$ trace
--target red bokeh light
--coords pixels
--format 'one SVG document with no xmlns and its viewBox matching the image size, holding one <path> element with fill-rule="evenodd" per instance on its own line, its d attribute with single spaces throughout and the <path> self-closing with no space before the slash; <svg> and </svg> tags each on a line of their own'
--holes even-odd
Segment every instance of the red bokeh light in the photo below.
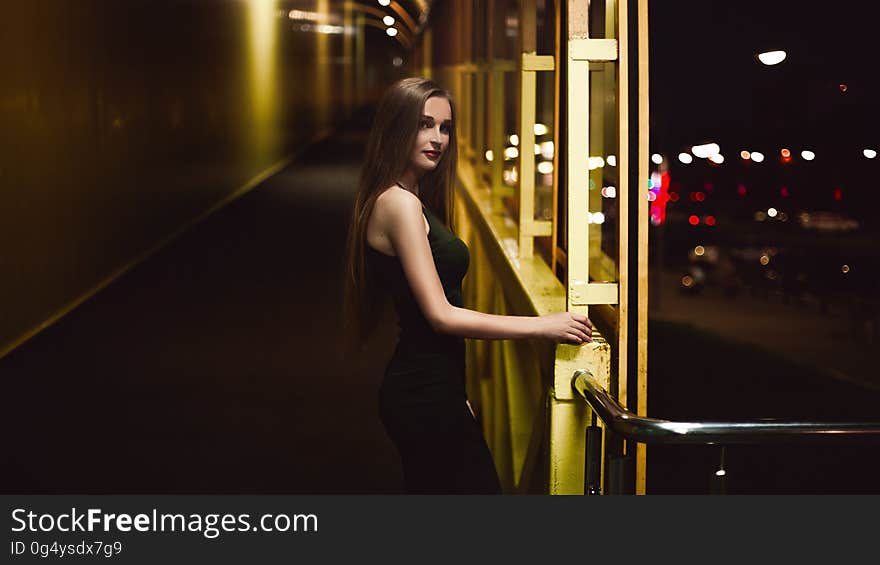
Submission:
<svg viewBox="0 0 880 565">
<path fill-rule="evenodd" d="M 707 226 L 712 226 L 716 225 L 716 219 L 714 216 L 710 215 L 705 218 L 705 222 Z"/>
<path fill-rule="evenodd" d="M 780 195 L 783 197 L 789 197 L 790 195 L 789 189 L 785 186 L 782 186 L 780 190 Z"/>
<path fill-rule="evenodd" d="M 838 188 L 834 190 L 834 200 L 837 201 L 841 201 L 842 199 L 842 190 Z"/>
<path fill-rule="evenodd" d="M 737 191 L 740 196 L 745 196 L 747 193 L 747 189 L 745 185 L 741 184 L 737 186 Z"/>
<path fill-rule="evenodd" d="M 695 215 L 691 215 L 688 220 L 690 224 L 695 226 L 699 224 L 699 217 Z"/>
<path fill-rule="evenodd" d="M 679 200 L 679 193 L 677 192 L 670 192 L 669 195 L 669 200 L 673 202 L 678 202 Z"/>
</svg>

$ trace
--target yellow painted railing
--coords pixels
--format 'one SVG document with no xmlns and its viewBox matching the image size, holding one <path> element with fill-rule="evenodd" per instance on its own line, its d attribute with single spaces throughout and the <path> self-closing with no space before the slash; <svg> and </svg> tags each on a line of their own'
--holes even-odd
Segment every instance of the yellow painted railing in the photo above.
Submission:
<svg viewBox="0 0 880 565">
<path fill-rule="evenodd" d="M 450 89 L 458 102 L 459 180 L 456 220 L 459 235 L 471 249 L 472 264 L 464 283 L 466 306 L 497 314 L 536 315 L 575 310 L 602 321 L 608 337 L 595 329 L 593 343 L 578 347 L 531 341 L 468 341 L 468 392 L 480 415 L 505 488 L 509 492 L 582 493 L 584 488 L 584 440 L 591 413 L 572 393 L 571 376 L 575 370 L 587 369 L 604 388 L 615 391 L 622 404 L 637 397 L 637 412 L 643 416 L 646 406 L 647 207 L 629 219 L 631 197 L 644 194 L 630 188 L 630 151 L 647 154 L 647 28 L 640 23 L 646 16 L 646 0 L 605 0 L 600 36 L 590 38 L 591 24 L 586 0 L 568 0 L 565 8 L 557 6 L 555 54 L 538 54 L 535 0 L 521 0 L 518 20 L 518 54 L 513 59 L 494 57 L 493 39 L 488 40 L 486 53 L 477 58 L 469 40 L 458 52 L 457 63 L 431 68 L 431 74 Z M 552 202 L 551 213 L 536 218 L 536 119 L 540 73 L 556 73 L 553 113 Z M 593 185 L 604 182 L 602 174 L 588 157 L 594 152 L 617 152 L 616 173 L 617 258 L 602 244 L 603 228 L 589 219 L 610 205 Z M 637 3 L 639 22 L 637 135 L 632 139 L 629 112 L 629 5 Z M 644 494 L 646 467 L 644 444 L 626 445 L 626 450 L 637 451 L 635 492 Z M 470 30 L 476 8 L 456 11 L 457 29 Z M 435 27 L 426 41 L 429 46 L 456 33 Z M 629 288 L 637 289 L 636 317 L 631 316 Z M 494 2 L 489 1 L 486 19 L 495 23 Z M 647 168 L 640 166 L 637 174 L 646 178 L 637 185 L 647 186 Z M 559 25 L 561 9 L 567 8 L 566 29 Z M 515 102 L 516 120 L 508 130 L 507 121 Z M 629 372 L 636 377 L 637 391 L 629 391 Z M 632 238 L 639 240 L 635 258 L 628 246 Z M 557 194 L 564 195 L 564 210 L 557 212 Z M 630 348 L 637 352 L 635 366 L 628 362 Z M 508 88 L 513 77 L 518 80 L 518 90 Z M 537 253 L 536 238 L 541 238 L 542 254 Z M 546 179 L 549 161 L 544 161 L 542 173 Z M 432 54 L 422 54 L 423 66 Z"/>
</svg>

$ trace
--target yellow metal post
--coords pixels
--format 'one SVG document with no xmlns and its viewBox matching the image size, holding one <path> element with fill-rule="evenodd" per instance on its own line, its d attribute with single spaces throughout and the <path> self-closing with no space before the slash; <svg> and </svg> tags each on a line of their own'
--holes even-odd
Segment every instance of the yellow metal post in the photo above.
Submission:
<svg viewBox="0 0 880 565">
<path fill-rule="evenodd" d="M 638 219 L 638 247 L 639 251 L 638 270 L 638 354 L 637 358 L 638 390 L 637 415 L 647 416 L 647 350 L 648 328 L 648 242 L 649 210 L 640 199 L 635 204 L 639 206 Z M 649 166 L 649 67 L 648 0 L 638 0 L 638 54 L 639 138 L 639 172 L 638 181 L 640 187 L 646 187 L 650 175 Z M 637 444 L 636 492 L 644 495 L 646 487 L 646 444 Z"/>
<path fill-rule="evenodd" d="M 528 230 L 534 222 L 535 178 L 535 158 L 533 149 L 535 142 L 534 130 L 536 95 L 536 78 L 535 71 L 528 68 L 527 57 L 536 55 L 536 41 L 535 0 L 522 0 L 520 14 L 521 53 L 520 60 L 519 147 L 519 180 L 520 188 L 519 201 L 519 257 L 529 257 L 533 255 L 533 237 Z"/>
<path fill-rule="evenodd" d="M 424 31 L 422 38 L 422 76 L 428 79 L 432 78 L 432 31 L 428 29 Z"/>
<path fill-rule="evenodd" d="M 344 6 L 343 27 L 343 91 L 345 115 L 350 116 L 352 112 L 354 92 L 353 86 L 354 78 L 353 74 L 354 70 L 353 59 L 353 44 L 354 38 L 352 0 L 345 0 Z"/>
<path fill-rule="evenodd" d="M 356 105 L 360 106 L 364 102 L 365 78 L 365 15 L 359 11 L 356 17 L 356 22 L 355 31 L 356 35 L 355 40 L 355 93 L 354 100 Z"/>
</svg>

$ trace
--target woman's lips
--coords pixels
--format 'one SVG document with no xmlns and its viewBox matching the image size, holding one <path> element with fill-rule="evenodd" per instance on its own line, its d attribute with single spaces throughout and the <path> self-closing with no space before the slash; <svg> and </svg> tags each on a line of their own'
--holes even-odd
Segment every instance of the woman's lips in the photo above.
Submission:
<svg viewBox="0 0 880 565">
<path fill-rule="evenodd" d="M 439 158 L 441 154 L 439 151 L 423 151 L 424 154 L 430 159 L 435 160 L 439 159 Z"/>
</svg>

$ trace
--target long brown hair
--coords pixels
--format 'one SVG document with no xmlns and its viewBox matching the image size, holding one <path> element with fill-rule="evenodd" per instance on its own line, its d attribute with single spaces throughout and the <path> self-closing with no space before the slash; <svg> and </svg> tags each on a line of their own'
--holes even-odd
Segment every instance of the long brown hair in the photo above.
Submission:
<svg viewBox="0 0 880 565">
<path fill-rule="evenodd" d="M 367 224 L 378 196 L 398 181 L 409 165 L 425 102 L 435 96 L 443 97 L 449 102 L 452 113 L 453 124 L 450 130 L 448 146 L 437 166 L 423 175 L 419 182 L 419 196 L 425 206 L 439 218 L 443 218 L 449 230 L 453 230 L 454 184 L 457 162 L 457 137 L 455 131 L 455 108 L 451 95 L 436 83 L 427 79 L 415 77 L 399 80 L 388 89 L 380 102 L 370 132 L 348 232 L 344 294 L 344 319 L 345 341 L 350 350 L 359 348 L 376 325 L 387 289 L 371 287 L 367 276 L 364 256 Z"/>
</svg>

